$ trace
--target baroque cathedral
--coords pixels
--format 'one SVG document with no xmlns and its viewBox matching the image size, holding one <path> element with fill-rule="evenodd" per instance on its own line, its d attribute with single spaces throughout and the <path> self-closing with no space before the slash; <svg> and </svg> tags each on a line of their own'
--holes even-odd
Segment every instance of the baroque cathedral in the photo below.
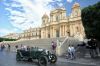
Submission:
<svg viewBox="0 0 100 66">
<path fill-rule="evenodd" d="M 51 11 L 49 16 L 45 13 L 42 17 L 42 23 L 41 27 L 35 28 L 31 28 L 27 30 L 24 30 L 22 34 L 21 32 L 18 37 L 20 39 L 38 39 L 42 38 L 40 39 L 46 38 L 50 38 L 65 37 L 69 36 L 73 37 L 78 36 L 82 38 L 83 38 L 85 37 L 84 28 L 82 24 L 81 15 L 81 11 L 79 3 L 74 3 L 72 7 L 72 11 L 70 15 L 68 16 L 66 16 L 66 9 L 64 8 L 58 8 Z M 9 36 L 11 37 L 15 38 L 13 36 Z"/>
<path fill-rule="evenodd" d="M 42 18 L 41 34 L 41 38 L 50 38 L 61 37 L 72 36 L 73 37 L 77 35 L 82 37 L 86 36 L 84 34 L 84 29 L 82 24 L 81 15 L 81 11 L 79 3 L 75 3 L 72 8 L 72 12 L 71 12 L 70 16 L 66 16 L 66 9 L 64 8 L 59 8 L 51 11 L 50 14 L 50 19 L 47 14 L 44 14 Z"/>
</svg>

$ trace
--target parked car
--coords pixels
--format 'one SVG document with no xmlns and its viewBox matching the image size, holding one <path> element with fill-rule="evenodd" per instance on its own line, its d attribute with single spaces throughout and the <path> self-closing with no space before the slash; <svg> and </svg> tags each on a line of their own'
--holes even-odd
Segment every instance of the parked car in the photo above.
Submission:
<svg viewBox="0 0 100 66">
<path fill-rule="evenodd" d="M 53 54 L 49 51 L 45 49 L 43 49 L 32 47 L 34 48 L 29 49 L 31 50 L 26 51 L 21 49 L 17 50 L 16 56 L 16 60 L 19 61 L 21 61 L 26 60 L 31 61 L 35 59 L 39 60 L 38 61 L 38 65 L 41 66 L 47 66 L 49 62 L 50 63 L 56 63 L 57 61 L 57 56 L 54 54 Z"/>
</svg>

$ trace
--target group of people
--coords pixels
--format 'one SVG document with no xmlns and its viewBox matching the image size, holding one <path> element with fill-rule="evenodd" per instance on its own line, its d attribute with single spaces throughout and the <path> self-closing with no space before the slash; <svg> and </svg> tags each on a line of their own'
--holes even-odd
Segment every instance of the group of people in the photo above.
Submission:
<svg viewBox="0 0 100 66">
<path fill-rule="evenodd" d="M 30 46 L 23 45 L 21 48 L 22 50 L 29 51 L 30 50 Z"/>
<path fill-rule="evenodd" d="M 98 52 L 98 47 L 99 49 L 98 44 L 98 43 L 96 39 L 95 38 L 91 38 L 87 43 L 87 49 L 89 49 L 89 51 L 91 58 L 99 57 L 98 56 L 100 49 Z"/>
<path fill-rule="evenodd" d="M 17 52 L 18 48 L 19 49 L 27 51 L 30 50 L 30 46 L 22 45 L 22 43 L 19 47 L 17 44 L 15 47 Z"/>
<path fill-rule="evenodd" d="M 68 50 L 67 48 L 68 56 L 66 57 L 70 57 L 72 59 L 76 58 L 75 57 L 75 49 L 73 45 L 69 45 Z M 56 53 L 56 51 L 57 43 L 53 41 L 51 42 L 52 46 L 52 51 L 55 55 Z"/>
<path fill-rule="evenodd" d="M 82 51 L 80 53 L 83 54 L 84 52 L 88 52 L 90 55 L 91 58 L 97 58 L 99 56 L 99 53 L 100 53 L 100 47 L 98 46 L 98 41 L 95 38 L 90 38 L 90 39 L 88 39 L 87 43 L 84 42 L 82 44 L 78 44 L 76 47 L 72 45 L 69 45 L 67 49 L 67 55 L 66 56 L 67 58 L 70 58 L 70 59 L 75 59 L 76 56 L 78 51 Z M 78 47 L 84 48 L 83 49 L 81 49 L 80 50 L 78 49 Z M 83 51 L 83 49 L 86 49 Z M 77 49 L 79 50 L 77 51 Z M 77 47 L 77 46 L 79 46 Z M 85 54 L 84 55 L 85 55 Z"/>
<path fill-rule="evenodd" d="M 90 57 L 93 58 L 97 58 L 99 56 L 100 50 L 100 46 L 97 45 L 99 45 L 98 41 L 94 38 L 91 38 L 89 39 L 88 40 L 86 43 L 84 42 L 81 44 L 76 45 L 79 46 L 77 47 L 74 48 L 73 46 L 74 49 L 71 49 L 71 51 L 69 51 L 70 50 L 70 46 L 68 47 L 68 51 L 68 52 L 71 57 L 71 58 L 76 56 L 74 55 L 78 53 L 76 52 L 80 51 L 81 54 L 85 53 L 83 52 L 87 53 L 85 52 L 89 53 Z M 77 48 L 79 47 L 81 48 Z M 78 49 L 78 51 L 76 50 Z M 72 55 L 71 53 L 72 52 Z M 85 57 L 85 54 L 84 55 Z"/>
<path fill-rule="evenodd" d="M 69 45 L 67 50 L 68 52 L 67 56 L 66 57 L 66 58 L 75 59 L 75 49 L 73 45 Z"/>
<path fill-rule="evenodd" d="M 56 53 L 56 49 L 57 45 L 56 42 L 52 41 L 52 51 L 55 55 Z"/>
<path fill-rule="evenodd" d="M 0 47 L 1 52 L 2 51 L 6 49 L 8 51 L 10 51 L 11 46 L 9 45 L 11 44 L 1 44 Z"/>
</svg>

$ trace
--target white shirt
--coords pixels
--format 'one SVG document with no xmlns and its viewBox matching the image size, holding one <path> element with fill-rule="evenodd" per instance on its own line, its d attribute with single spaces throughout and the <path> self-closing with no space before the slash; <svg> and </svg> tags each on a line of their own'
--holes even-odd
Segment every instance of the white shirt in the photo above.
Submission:
<svg viewBox="0 0 100 66">
<path fill-rule="evenodd" d="M 71 47 L 71 52 L 75 52 L 75 48 L 73 47 Z"/>
<path fill-rule="evenodd" d="M 68 52 L 71 52 L 71 47 L 68 47 Z"/>
</svg>

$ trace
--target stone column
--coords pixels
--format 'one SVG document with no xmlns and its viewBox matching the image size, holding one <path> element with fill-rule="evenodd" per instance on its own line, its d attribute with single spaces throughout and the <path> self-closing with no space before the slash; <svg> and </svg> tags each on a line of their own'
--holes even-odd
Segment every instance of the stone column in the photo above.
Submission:
<svg viewBox="0 0 100 66">
<path fill-rule="evenodd" d="M 68 36 L 68 32 L 67 34 L 68 31 L 68 28 L 66 24 L 65 28 L 66 32 L 65 35 Z"/>
<path fill-rule="evenodd" d="M 49 29 L 51 29 L 50 34 L 51 32 L 51 39 L 52 37 L 52 27 Z"/>
<path fill-rule="evenodd" d="M 64 26 L 64 38 L 65 36 L 65 24 Z"/>
<path fill-rule="evenodd" d="M 60 34 L 59 37 L 61 37 L 61 25 L 60 28 L 60 32 L 59 30 Z"/>
<path fill-rule="evenodd" d="M 45 32 L 46 30 L 46 39 L 47 37 L 47 26 Z"/>
<path fill-rule="evenodd" d="M 56 37 L 57 31 L 57 26 L 55 26 L 54 31 L 54 37 Z"/>
<path fill-rule="evenodd" d="M 74 34 L 74 27 L 73 29 L 74 26 L 72 24 L 72 37 Z"/>
<path fill-rule="evenodd" d="M 63 35 L 63 26 L 61 26 L 61 38 Z"/>
<path fill-rule="evenodd" d="M 63 35 L 63 24 L 61 29 L 62 31 L 61 30 L 62 33 L 62 37 Z"/>
<path fill-rule="evenodd" d="M 60 26 L 60 38 L 62 35 L 62 26 Z"/>
<path fill-rule="evenodd" d="M 72 37 L 75 33 L 75 29 L 73 24 L 72 27 Z"/>
<path fill-rule="evenodd" d="M 72 31 L 72 25 L 70 25 L 70 35 L 71 37 L 73 32 Z"/>
<path fill-rule="evenodd" d="M 53 39 L 54 37 L 54 33 L 55 35 L 54 28 L 53 26 L 53 31 L 52 35 L 53 33 Z"/>
<path fill-rule="evenodd" d="M 64 24 L 62 30 L 63 28 L 63 37 L 64 35 Z"/>
<path fill-rule="evenodd" d="M 50 30 L 51 36 L 52 39 L 53 35 L 53 27 L 51 27 L 51 32 Z"/>
</svg>

